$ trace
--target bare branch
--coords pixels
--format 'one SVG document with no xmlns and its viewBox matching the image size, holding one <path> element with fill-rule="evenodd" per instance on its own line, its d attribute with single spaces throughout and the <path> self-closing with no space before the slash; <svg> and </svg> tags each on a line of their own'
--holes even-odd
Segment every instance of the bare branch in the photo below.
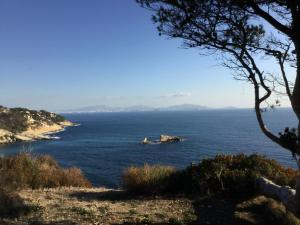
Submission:
<svg viewBox="0 0 300 225">
<path fill-rule="evenodd" d="M 252 8 L 255 14 L 261 16 L 263 18 L 274 27 L 278 30 L 287 35 L 290 36 L 292 35 L 292 30 L 288 27 L 284 25 L 277 20 L 268 13 L 266 12 L 257 5 L 258 4 L 253 1 L 250 1 L 250 5 Z"/>
</svg>

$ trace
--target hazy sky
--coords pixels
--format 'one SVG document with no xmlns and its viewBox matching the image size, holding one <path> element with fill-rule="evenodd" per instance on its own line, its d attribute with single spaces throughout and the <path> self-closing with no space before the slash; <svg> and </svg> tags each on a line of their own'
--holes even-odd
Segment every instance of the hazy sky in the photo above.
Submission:
<svg viewBox="0 0 300 225">
<path fill-rule="evenodd" d="M 155 26 L 151 21 L 149 12 L 141 8 L 132 0 L 1 0 L 0 5 L 0 104 L 7 106 L 22 106 L 26 107 L 52 110 L 67 109 L 95 105 L 129 106 L 134 105 L 165 106 L 186 103 L 197 104 L 215 107 L 233 106 L 244 107 L 252 107 L 253 103 L 252 88 L 246 83 L 233 80 L 230 72 L 218 66 L 215 58 L 211 57 L 200 56 L 196 50 L 188 50 L 180 48 L 180 40 L 171 40 L 158 36 Z"/>
</svg>

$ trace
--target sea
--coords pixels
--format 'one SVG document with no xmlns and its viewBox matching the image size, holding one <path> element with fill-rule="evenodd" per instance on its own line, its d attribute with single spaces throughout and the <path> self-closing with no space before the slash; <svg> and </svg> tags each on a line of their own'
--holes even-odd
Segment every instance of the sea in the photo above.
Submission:
<svg viewBox="0 0 300 225">
<path fill-rule="evenodd" d="M 296 164 L 289 152 L 275 144 L 263 135 L 259 128 L 253 109 L 229 109 L 227 110 L 210 110 L 187 112 L 131 112 L 109 113 L 69 114 L 63 115 L 68 119 L 81 125 L 73 127 L 68 127 L 65 131 L 54 134 L 56 140 L 46 140 L 27 143 L 17 143 L 0 147 L 0 156 L 16 154 L 23 151 L 30 151 L 34 154 L 48 154 L 52 156 L 64 167 L 71 167 L 75 166 L 81 168 L 89 180 L 96 186 L 102 186 L 110 188 L 116 188 L 120 186 L 120 178 L 124 170 L 130 166 L 140 166 L 146 163 L 153 164 L 171 165 L 181 169 L 193 163 L 199 163 L 201 159 L 213 157 L 218 154 L 232 154 L 243 153 L 247 154 L 258 153 L 276 160 L 284 166 L 296 168 Z M 285 127 L 297 127 L 297 120 L 290 109 L 275 109 L 263 113 L 266 123 L 270 130 L 276 133 L 283 131 Z M 146 137 L 153 141 L 159 139 L 160 134 L 174 135 L 183 137 L 184 141 L 176 143 L 142 145 L 141 141 Z"/>
</svg>

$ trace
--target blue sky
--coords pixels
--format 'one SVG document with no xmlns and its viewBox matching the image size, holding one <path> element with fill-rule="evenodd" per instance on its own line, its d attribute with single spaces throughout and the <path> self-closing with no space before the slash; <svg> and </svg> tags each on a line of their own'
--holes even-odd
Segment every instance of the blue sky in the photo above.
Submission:
<svg viewBox="0 0 300 225">
<path fill-rule="evenodd" d="M 233 80 L 230 72 L 218 66 L 214 57 L 200 56 L 197 50 L 188 50 L 181 48 L 179 40 L 169 40 L 165 37 L 158 36 L 155 26 L 151 21 L 149 12 L 141 8 L 132 0 L 22 0 L 0 0 L 0 104 L 11 107 L 18 106 L 40 109 L 59 110 L 95 105 L 128 106 L 137 105 L 160 106 L 166 106 L 186 103 L 204 105 L 212 107 L 234 106 L 241 107 L 252 107 L 253 103 L 252 90 L 248 84 Z"/>
</svg>

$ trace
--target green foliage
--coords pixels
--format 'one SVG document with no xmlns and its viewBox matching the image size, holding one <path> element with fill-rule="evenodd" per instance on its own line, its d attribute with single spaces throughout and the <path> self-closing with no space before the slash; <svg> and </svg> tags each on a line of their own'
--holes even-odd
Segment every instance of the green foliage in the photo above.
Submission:
<svg viewBox="0 0 300 225">
<path fill-rule="evenodd" d="M 255 191 L 255 183 L 257 178 L 262 176 L 271 180 L 280 185 L 288 185 L 293 187 L 295 184 L 295 178 L 297 175 L 297 171 L 289 168 L 284 168 L 274 160 L 270 160 L 263 156 L 254 154 L 249 156 L 242 154 L 237 155 L 218 155 L 212 159 L 204 159 L 197 165 L 191 165 L 186 169 L 173 174 L 168 187 L 169 191 L 180 192 L 184 192 L 188 194 L 202 194 L 202 195 L 224 191 L 231 191 L 243 193 L 251 193 Z"/>
<path fill-rule="evenodd" d="M 274 160 L 267 159 L 266 157 L 254 154 L 249 156 L 242 154 L 237 155 L 218 155 L 212 159 L 204 159 L 199 164 L 190 166 L 183 170 L 176 171 L 173 167 L 153 166 L 146 165 L 142 167 L 131 167 L 126 170 L 123 175 L 123 187 L 131 192 L 147 194 L 154 194 L 175 193 L 191 195 L 195 194 L 200 195 L 206 195 L 226 191 L 238 193 L 253 193 L 255 189 L 256 178 L 263 176 L 271 180 L 280 185 L 288 185 L 294 187 L 295 183 L 295 178 L 298 174 L 296 170 L 283 167 Z"/>
<path fill-rule="evenodd" d="M 280 139 L 287 148 L 293 150 L 297 147 L 298 141 L 298 133 L 296 128 L 292 128 L 286 127 L 283 133 L 281 131 L 279 134 Z"/>
<path fill-rule="evenodd" d="M 4 129 L 9 131 L 12 132 L 18 133 L 19 132 L 25 131 L 27 127 L 27 121 L 22 111 L 16 110 L 11 110 L 8 112 L 9 113 L 0 111 L 0 129 Z"/>
<path fill-rule="evenodd" d="M 39 188 L 48 188 L 64 186 L 90 187 L 91 185 L 89 181 L 85 178 L 81 170 L 77 168 L 69 168 L 65 169 L 61 168 L 55 160 L 51 157 L 46 155 L 34 156 L 28 153 L 21 153 L 17 155 L 1 158 L 0 159 L 0 187 L 7 188 L 11 190 L 15 190 L 23 188 L 30 188 L 34 189 Z"/>
<path fill-rule="evenodd" d="M 41 110 L 40 112 L 43 118 L 44 117 L 46 119 L 55 123 L 64 122 L 65 120 L 65 118 L 63 116 L 56 114 L 48 112 L 44 110 Z"/>
<path fill-rule="evenodd" d="M 143 194 L 148 193 L 154 194 L 156 193 L 160 193 L 164 190 L 167 185 L 169 181 L 170 175 L 175 172 L 175 168 L 169 166 L 165 166 L 155 165 L 153 166 L 146 164 L 142 167 L 130 167 L 124 171 L 122 178 L 122 184 L 124 188 L 130 192 Z"/>
</svg>

